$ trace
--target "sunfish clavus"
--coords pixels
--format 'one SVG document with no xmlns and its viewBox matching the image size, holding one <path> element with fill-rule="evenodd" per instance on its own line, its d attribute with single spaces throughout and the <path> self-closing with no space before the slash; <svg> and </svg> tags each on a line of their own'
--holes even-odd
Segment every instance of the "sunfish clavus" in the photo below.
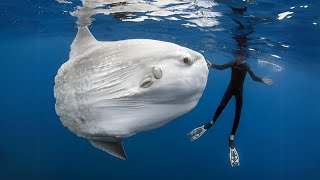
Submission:
<svg viewBox="0 0 320 180">
<path fill-rule="evenodd" d="M 201 97 L 207 83 L 208 71 L 206 60 L 201 54 L 190 49 L 172 43 L 147 39 L 136 39 L 107 42 L 97 41 L 86 27 L 80 27 L 76 37 L 72 44 L 69 60 L 61 66 L 55 78 L 54 95 L 56 99 L 55 109 L 63 125 L 78 136 L 88 139 L 92 145 L 122 159 L 126 159 L 122 140 L 139 132 L 160 127 L 193 109 Z"/>
</svg>

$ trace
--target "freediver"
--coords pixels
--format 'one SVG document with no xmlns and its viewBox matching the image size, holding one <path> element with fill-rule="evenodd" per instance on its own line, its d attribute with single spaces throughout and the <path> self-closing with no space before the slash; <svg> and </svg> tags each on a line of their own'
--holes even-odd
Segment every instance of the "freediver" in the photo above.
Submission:
<svg viewBox="0 0 320 180">
<path fill-rule="evenodd" d="M 229 137 L 230 160 L 232 167 L 239 166 L 239 157 L 235 147 L 234 141 L 234 137 L 237 130 L 239 124 L 242 106 L 243 96 L 243 85 L 247 72 L 248 72 L 251 77 L 254 81 L 261 82 L 268 85 L 272 85 L 272 80 L 267 78 L 261 78 L 256 76 L 248 64 L 247 64 L 243 55 L 238 55 L 235 60 L 229 62 L 229 63 L 221 65 L 211 64 L 213 63 L 208 62 L 208 67 L 220 70 L 225 70 L 223 69 L 231 68 L 231 79 L 219 106 L 218 107 L 212 120 L 209 122 L 191 131 L 188 135 L 191 141 L 198 139 L 202 135 L 210 128 L 213 126 L 217 119 L 224 109 L 232 96 L 235 96 L 236 103 L 236 107 L 234 121 L 231 133 Z"/>
</svg>

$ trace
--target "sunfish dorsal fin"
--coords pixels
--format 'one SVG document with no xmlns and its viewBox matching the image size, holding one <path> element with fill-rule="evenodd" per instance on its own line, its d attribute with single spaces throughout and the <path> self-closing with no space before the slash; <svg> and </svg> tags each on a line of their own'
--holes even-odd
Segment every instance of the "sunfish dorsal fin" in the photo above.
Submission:
<svg viewBox="0 0 320 180">
<path fill-rule="evenodd" d="M 116 142 L 109 142 L 97 140 L 90 140 L 90 142 L 93 146 L 102 150 L 114 156 L 124 160 L 127 160 L 127 157 L 125 153 L 122 141 Z"/>
<path fill-rule="evenodd" d="M 98 42 L 94 37 L 89 30 L 87 26 L 85 27 L 78 27 L 78 31 L 76 36 L 72 44 L 71 45 L 71 51 L 69 57 L 71 59 L 72 59 L 82 54 L 91 47 Z"/>
</svg>

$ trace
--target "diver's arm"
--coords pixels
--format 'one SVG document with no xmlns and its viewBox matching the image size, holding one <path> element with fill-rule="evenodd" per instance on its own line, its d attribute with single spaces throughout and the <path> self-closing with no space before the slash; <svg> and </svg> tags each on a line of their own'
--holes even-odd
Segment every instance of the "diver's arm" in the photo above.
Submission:
<svg viewBox="0 0 320 180">
<path fill-rule="evenodd" d="M 262 82 L 262 78 L 259 77 L 255 75 L 251 68 L 248 66 L 248 72 L 253 80 L 258 82 Z"/>
<path fill-rule="evenodd" d="M 251 77 L 254 81 L 261 82 L 267 85 L 271 85 L 272 84 L 272 80 L 268 78 L 261 78 L 255 75 L 253 71 L 252 70 L 248 64 L 247 66 L 247 70 Z"/>
<path fill-rule="evenodd" d="M 230 62 L 226 64 L 220 65 L 212 64 L 211 62 L 210 66 L 207 67 L 209 67 L 220 70 L 223 70 L 231 67 L 234 63 L 234 61 L 230 61 Z"/>
</svg>

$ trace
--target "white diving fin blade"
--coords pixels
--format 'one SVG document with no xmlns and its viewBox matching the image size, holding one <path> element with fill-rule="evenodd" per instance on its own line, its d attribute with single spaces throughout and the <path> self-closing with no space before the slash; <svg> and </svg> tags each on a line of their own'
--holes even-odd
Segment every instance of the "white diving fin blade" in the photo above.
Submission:
<svg viewBox="0 0 320 180">
<path fill-rule="evenodd" d="M 188 134 L 188 138 L 189 136 L 190 141 L 194 141 L 201 137 L 206 131 L 206 128 L 205 130 L 204 125 L 201 126 L 194 129 L 189 133 Z"/>
<path fill-rule="evenodd" d="M 110 142 L 94 140 L 90 140 L 90 142 L 93 146 L 102 150 L 114 156 L 124 160 L 127 160 L 127 158 L 126 154 L 124 150 L 123 143 L 122 141 L 116 142 Z"/>
<path fill-rule="evenodd" d="M 93 35 L 92 35 L 87 26 L 83 27 L 78 27 L 78 31 L 76 37 L 71 45 L 71 50 L 69 56 L 70 59 L 76 58 L 78 56 L 82 54 L 92 47 L 92 46 L 98 42 Z"/>
<path fill-rule="evenodd" d="M 230 150 L 229 155 L 231 166 L 234 167 L 240 166 L 239 156 L 237 152 L 236 148 L 229 148 Z"/>
</svg>

